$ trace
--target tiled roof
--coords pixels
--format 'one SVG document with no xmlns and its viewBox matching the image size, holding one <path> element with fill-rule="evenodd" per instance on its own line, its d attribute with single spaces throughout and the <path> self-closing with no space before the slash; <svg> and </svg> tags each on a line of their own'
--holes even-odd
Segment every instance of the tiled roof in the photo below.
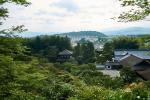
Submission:
<svg viewBox="0 0 150 100">
<path fill-rule="evenodd" d="M 59 53 L 59 55 L 71 55 L 74 54 L 70 51 L 66 49 L 65 50 Z"/>
<path fill-rule="evenodd" d="M 130 55 L 127 55 L 120 59 L 120 61 L 119 61 L 121 65 L 126 66 L 134 66 L 142 62 L 143 60 L 143 59 L 136 56 L 132 54 L 128 54 Z"/>
<path fill-rule="evenodd" d="M 150 59 L 150 50 L 115 50 L 114 53 L 115 59 L 121 59 L 121 58 L 130 54 L 134 55 L 143 59 Z"/>
</svg>

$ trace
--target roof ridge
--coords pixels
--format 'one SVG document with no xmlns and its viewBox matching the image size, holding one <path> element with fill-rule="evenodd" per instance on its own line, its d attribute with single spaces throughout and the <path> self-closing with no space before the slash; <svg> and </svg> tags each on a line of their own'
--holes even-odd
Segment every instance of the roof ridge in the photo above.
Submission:
<svg viewBox="0 0 150 100">
<path fill-rule="evenodd" d="M 114 49 L 114 51 L 150 51 L 150 49 Z"/>
<path fill-rule="evenodd" d="M 68 55 L 72 54 L 72 52 L 66 49 L 64 50 L 63 51 L 59 53 L 59 55 L 70 54 Z"/>
</svg>

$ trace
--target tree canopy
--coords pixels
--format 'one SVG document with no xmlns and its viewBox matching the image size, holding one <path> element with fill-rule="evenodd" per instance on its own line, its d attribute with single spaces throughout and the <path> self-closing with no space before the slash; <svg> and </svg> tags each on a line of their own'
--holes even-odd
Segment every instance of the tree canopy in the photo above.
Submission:
<svg viewBox="0 0 150 100">
<path fill-rule="evenodd" d="M 120 19 L 120 21 L 128 22 L 131 21 L 129 22 L 133 21 L 142 20 L 146 18 L 150 13 L 150 4 L 149 0 L 118 0 L 121 1 L 123 7 L 128 6 L 132 7 L 132 9 L 131 10 L 127 12 L 123 12 L 118 18 Z"/>
<path fill-rule="evenodd" d="M 9 12 L 7 8 L 2 6 L 6 3 L 12 3 L 20 5 L 27 6 L 30 4 L 27 0 L 0 0 L 0 6 L 1 4 L 0 11 L 0 20 L 8 18 L 8 14 Z M 1 25 L 2 23 L 2 21 L 0 21 Z"/>
<path fill-rule="evenodd" d="M 136 83 L 130 85 L 127 80 L 130 80 L 135 82 L 138 80 L 132 80 L 132 76 L 136 76 L 133 74 L 129 72 L 131 71 L 126 70 L 127 73 L 122 73 L 125 78 L 119 77 L 121 78 L 112 78 L 102 73 L 97 71 L 94 64 L 87 64 L 90 63 L 94 63 L 95 57 L 95 53 L 93 43 L 89 42 L 80 45 L 79 43 L 74 49 L 75 53 L 75 56 L 78 60 L 78 56 L 82 55 L 84 63 L 88 63 L 80 65 L 69 63 L 52 63 L 56 56 L 59 51 L 66 49 L 72 50 L 70 39 L 67 37 L 52 36 L 48 36 L 29 38 L 24 39 L 17 36 L 12 33 L 25 31 L 21 28 L 24 26 L 18 26 L 11 29 L 8 29 L 0 31 L 0 99 L 3 100 L 97 100 L 101 99 L 108 100 L 114 99 L 115 100 L 133 100 L 142 99 L 146 100 L 149 98 L 150 92 L 149 94 L 150 89 L 149 82 Z M 7 2 L 25 5 L 29 3 L 24 0 L 1 0 L 0 3 L 2 5 Z M 7 17 L 7 9 L 2 9 L 0 14 L 1 18 Z M 110 43 L 108 43 L 105 48 L 109 52 L 112 48 Z M 50 60 L 46 62 L 43 60 L 38 60 L 42 58 L 42 57 Z M 126 78 L 129 73 L 130 77 Z M 119 43 L 114 43 L 118 45 L 120 47 Z M 140 40 L 143 41 L 144 39 Z"/>
<path fill-rule="evenodd" d="M 48 59 L 50 61 L 55 62 L 57 58 L 58 53 L 66 49 L 71 50 L 72 50 L 71 42 L 69 38 L 68 37 L 52 36 L 36 36 L 38 37 L 24 39 L 24 46 L 28 47 L 29 49 L 30 47 L 31 55 L 37 56 L 43 58 L 43 57 Z"/>
<path fill-rule="evenodd" d="M 96 58 L 94 46 L 92 42 L 87 41 L 85 42 L 81 42 L 77 44 L 78 45 L 74 47 L 74 56 L 76 60 L 77 60 L 79 64 L 88 63 L 94 63 L 96 60 Z"/>
</svg>

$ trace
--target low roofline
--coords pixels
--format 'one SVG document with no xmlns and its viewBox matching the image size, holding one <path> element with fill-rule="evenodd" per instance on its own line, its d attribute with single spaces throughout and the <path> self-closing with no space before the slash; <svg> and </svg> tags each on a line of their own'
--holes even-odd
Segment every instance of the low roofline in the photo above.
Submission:
<svg viewBox="0 0 150 100">
<path fill-rule="evenodd" d="M 146 60 L 145 59 L 136 55 L 132 54 L 129 54 L 120 59 L 120 61 L 121 61 L 131 56 L 133 56 L 142 60 Z"/>
<path fill-rule="evenodd" d="M 150 49 L 114 49 L 114 51 L 150 51 Z"/>
<path fill-rule="evenodd" d="M 57 55 L 72 55 L 73 53 L 73 52 L 66 49 L 64 50 Z"/>
</svg>

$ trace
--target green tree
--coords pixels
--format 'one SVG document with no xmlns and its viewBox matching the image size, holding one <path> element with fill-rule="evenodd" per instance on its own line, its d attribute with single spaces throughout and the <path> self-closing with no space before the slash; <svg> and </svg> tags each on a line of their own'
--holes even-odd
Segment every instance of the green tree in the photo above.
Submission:
<svg viewBox="0 0 150 100">
<path fill-rule="evenodd" d="M 150 48 L 150 35 L 145 35 L 138 38 L 138 39 L 140 46 L 140 48 L 145 49 L 146 49 Z"/>
<path fill-rule="evenodd" d="M 0 31 L 0 64 L 0 81 L 1 79 L 0 86 L 0 98 L 2 99 L 10 96 L 14 93 L 11 92 L 15 92 L 14 89 L 14 88 L 18 85 L 14 82 L 17 76 L 16 77 L 16 73 L 20 71 L 16 68 L 18 64 L 18 62 L 22 60 L 21 58 L 20 60 L 21 55 L 24 55 L 25 51 L 25 47 L 22 44 L 22 39 L 14 35 L 14 33 L 19 33 L 26 30 L 23 29 L 24 26 L 23 25 L 21 26 L 13 27 L 9 29 L 5 29 Z M 25 0 L 1 0 L 0 3 L 1 7 L 0 8 L 0 23 L 2 26 L 2 20 L 7 18 L 8 16 L 8 9 L 3 7 L 4 4 L 7 3 L 13 3 L 23 5 L 28 5 L 29 3 Z M 16 92 L 21 93 L 21 91 L 17 91 L 17 87 L 16 89 Z M 22 92 L 22 97 L 23 95 L 23 90 Z"/>
<path fill-rule="evenodd" d="M 58 50 L 56 46 L 51 46 L 47 48 L 46 49 L 44 52 L 43 57 L 44 55 L 47 59 L 48 58 L 49 61 L 56 62 L 57 57 L 58 53 Z"/>
<path fill-rule="evenodd" d="M 118 0 L 122 2 L 122 6 L 124 7 L 127 6 L 131 6 L 132 7 L 130 11 L 126 12 L 124 12 L 118 17 L 120 20 L 121 21 L 130 22 L 128 21 L 133 21 L 142 20 L 146 18 L 150 13 L 150 4 L 149 0 Z M 134 7 L 137 6 L 136 8 Z"/>
<path fill-rule="evenodd" d="M 83 62 L 86 63 L 94 63 L 96 60 L 96 58 L 94 46 L 92 42 L 88 42 L 83 44 L 82 43 L 82 47 L 83 55 L 82 53 L 83 58 Z"/>
<path fill-rule="evenodd" d="M 107 60 L 111 60 L 113 56 L 113 46 L 111 42 L 108 42 L 104 44 L 103 50 L 101 54 L 97 57 L 97 62 L 101 63 L 105 63 Z"/>
<path fill-rule="evenodd" d="M 74 56 L 76 61 L 80 64 L 82 64 L 82 50 L 81 45 L 82 44 L 78 43 L 77 44 L 74 48 Z"/>
<path fill-rule="evenodd" d="M 26 6 L 30 4 L 30 3 L 26 1 L 28 0 L 0 0 L 0 6 L 1 4 L 0 11 L 0 26 L 2 23 L 2 19 L 4 19 L 8 18 L 8 14 L 9 12 L 7 8 L 3 6 L 5 3 L 13 3 Z"/>
<path fill-rule="evenodd" d="M 46 58 L 51 62 L 55 62 L 57 57 L 58 53 L 66 49 L 71 50 L 72 50 L 71 42 L 69 38 L 68 37 L 52 36 L 37 36 L 37 37 L 26 39 L 24 39 L 24 46 L 28 46 L 26 47 L 30 48 L 31 52 L 30 54 L 37 57 Z"/>
<path fill-rule="evenodd" d="M 131 83 L 137 81 L 138 77 L 135 71 L 134 71 L 129 67 L 125 67 L 127 68 L 123 68 L 120 73 L 121 77 L 125 83 Z"/>
<path fill-rule="evenodd" d="M 104 63 L 108 60 L 112 60 L 113 55 L 113 51 L 116 49 L 139 49 L 140 48 L 140 44 L 138 40 L 138 39 L 130 37 L 117 37 L 119 38 L 115 38 L 111 41 L 105 43 L 103 49 L 102 53 L 98 55 L 100 56 L 97 57 L 97 62 L 102 63 Z"/>
<path fill-rule="evenodd" d="M 113 48 L 116 49 L 139 49 L 140 45 L 137 39 L 130 37 L 120 37 L 118 38 L 114 38 L 112 42 Z"/>
</svg>

